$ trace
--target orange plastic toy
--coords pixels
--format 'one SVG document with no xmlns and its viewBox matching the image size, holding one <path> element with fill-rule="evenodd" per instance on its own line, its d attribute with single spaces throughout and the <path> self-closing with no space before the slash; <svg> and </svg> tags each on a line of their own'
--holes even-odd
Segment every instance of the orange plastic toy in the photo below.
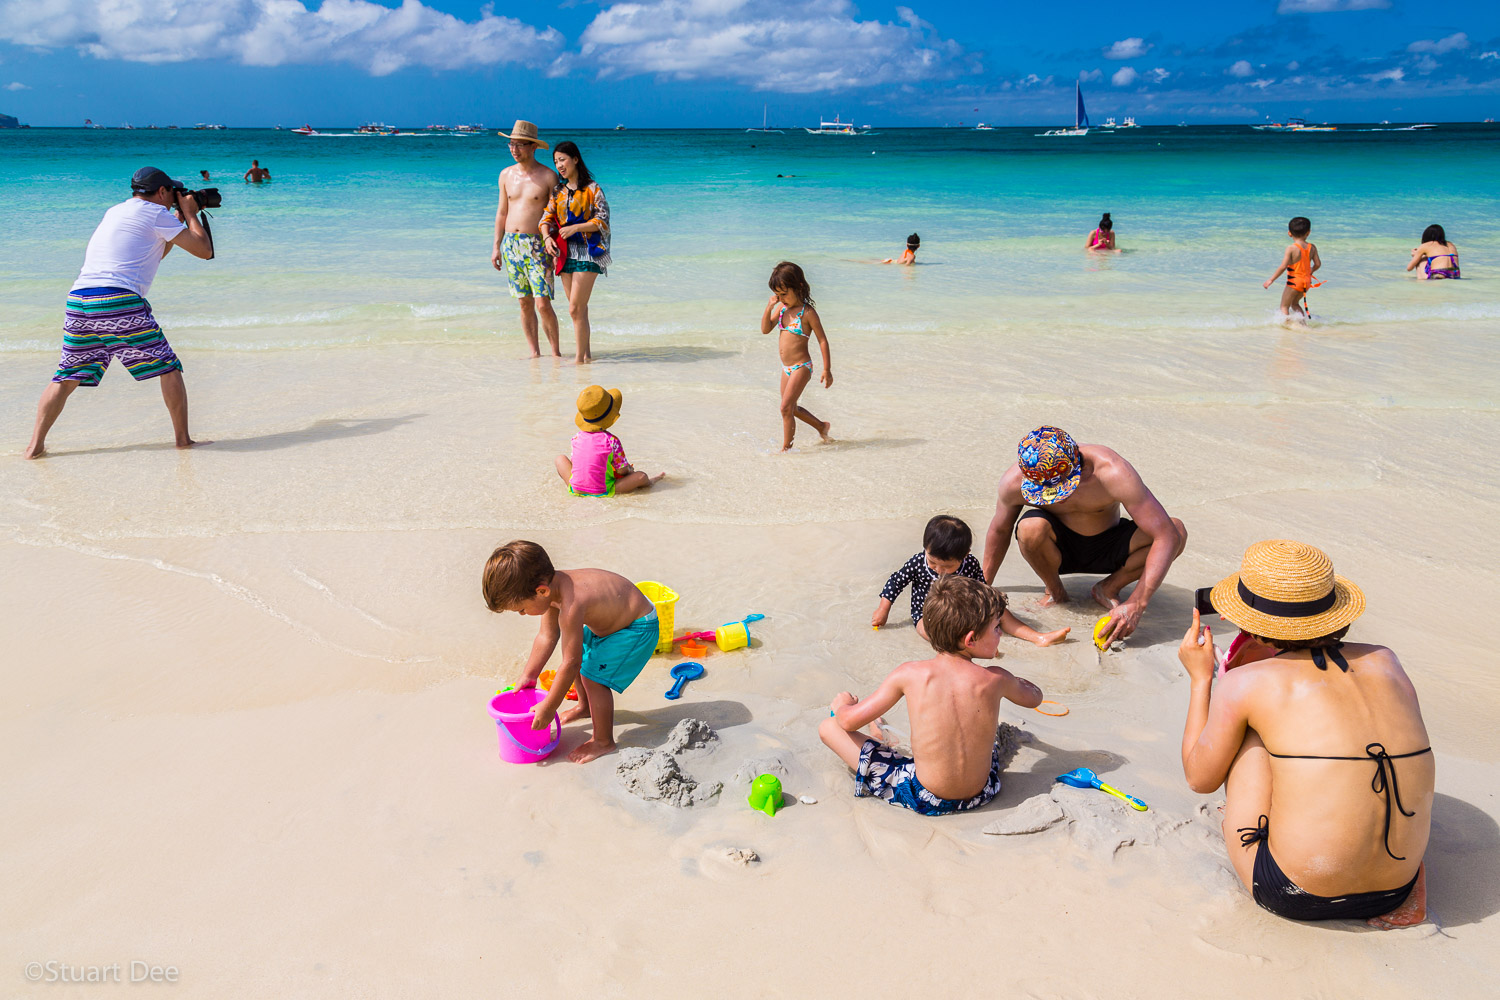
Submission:
<svg viewBox="0 0 1500 1000">
<path fill-rule="evenodd" d="M 556 677 L 556 671 L 551 669 L 542 671 L 538 678 L 538 685 L 541 689 L 549 691 Z M 569 689 L 565 700 L 578 701 L 578 695 L 576 685 Z"/>
</svg>

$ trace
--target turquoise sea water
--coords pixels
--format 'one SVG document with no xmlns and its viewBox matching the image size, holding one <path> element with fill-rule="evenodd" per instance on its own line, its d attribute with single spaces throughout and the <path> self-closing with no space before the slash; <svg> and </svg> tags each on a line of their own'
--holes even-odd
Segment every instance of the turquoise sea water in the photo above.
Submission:
<svg viewBox="0 0 1500 1000">
<path fill-rule="evenodd" d="M 845 330 L 879 333 L 942 330 L 1022 337 L 1039 323 L 1100 337 L 1127 329 L 1167 338 L 1267 324 L 1277 293 L 1260 289 L 1286 243 L 1284 224 L 1293 213 L 1311 216 L 1327 284 L 1313 294 L 1314 315 L 1328 324 L 1500 319 L 1500 297 L 1494 290 L 1500 127 L 1445 125 L 1429 132 L 1261 133 L 1245 127 L 1160 127 L 1074 138 L 1037 137 L 1032 129 L 890 131 L 859 137 L 707 131 L 548 132 L 548 139 L 574 138 L 612 201 L 616 265 L 594 296 L 596 347 L 650 337 L 712 342 L 754 327 L 770 266 L 785 257 L 804 264 L 825 314 Z M 229 351 L 389 343 L 483 343 L 515 333 L 515 310 L 489 260 L 497 171 L 511 161 L 497 136 L 301 136 L 270 130 L 201 131 L 32 129 L 0 132 L 1 353 L 55 350 L 64 295 L 102 211 L 127 194 L 127 178 L 139 165 L 154 164 L 191 183 L 207 168 L 226 199 L 214 221 L 219 257 L 209 264 L 175 257 L 165 264 L 151 295 L 175 345 Z M 1423 227 L 1436 220 L 1459 246 L 1467 281 L 1425 286 L 1401 271 Z M 1089 255 L 1080 249 L 1101 211 L 1112 211 L 1124 255 Z M 922 233 L 921 267 L 898 274 L 870 261 L 895 254 L 913 230 Z M 253 156 L 273 171 L 274 183 L 253 188 L 239 179 Z"/>
</svg>

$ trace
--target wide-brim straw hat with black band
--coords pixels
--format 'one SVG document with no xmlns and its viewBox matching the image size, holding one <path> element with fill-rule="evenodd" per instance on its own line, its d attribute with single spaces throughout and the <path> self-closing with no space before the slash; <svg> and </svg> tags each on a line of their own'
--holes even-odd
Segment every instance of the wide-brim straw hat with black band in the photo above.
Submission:
<svg viewBox="0 0 1500 1000">
<path fill-rule="evenodd" d="M 607 390 L 597 385 L 592 385 L 585 388 L 580 394 L 577 400 L 578 413 L 575 417 L 575 422 L 580 429 L 587 431 L 599 431 L 607 429 L 619 418 L 622 404 L 622 393 L 618 388 Z"/>
<path fill-rule="evenodd" d="M 538 128 L 534 123 L 523 120 L 516 120 L 510 133 L 498 132 L 499 135 L 513 140 L 518 140 L 532 143 L 543 149 L 550 149 L 548 143 L 538 138 Z"/>
<path fill-rule="evenodd" d="M 1365 599 L 1361 590 L 1350 581 L 1334 573 L 1331 560 L 1323 551 L 1304 543 L 1281 539 L 1256 542 L 1245 551 L 1240 571 L 1219 582 L 1210 593 L 1213 610 L 1245 631 L 1268 639 L 1307 640 L 1329 635 L 1350 624 L 1365 611 Z"/>
</svg>

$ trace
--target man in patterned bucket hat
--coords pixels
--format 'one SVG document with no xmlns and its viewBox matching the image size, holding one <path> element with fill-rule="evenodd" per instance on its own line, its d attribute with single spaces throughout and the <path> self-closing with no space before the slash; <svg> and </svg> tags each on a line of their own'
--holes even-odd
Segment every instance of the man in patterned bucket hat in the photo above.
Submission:
<svg viewBox="0 0 1500 1000">
<path fill-rule="evenodd" d="M 1106 446 L 1077 444 L 1067 432 L 1046 424 L 1028 433 L 1018 445 L 1018 462 L 1002 475 L 996 512 L 985 537 L 984 578 L 992 583 L 1014 535 L 1022 554 L 1047 588 L 1043 606 L 1068 602 L 1070 598 L 1060 576 L 1079 572 L 1104 576 L 1091 589 L 1093 599 L 1108 611 L 1112 620 L 1104 636 L 1110 642 L 1130 636 L 1171 565 L 1185 547 L 1187 532 L 1181 520 L 1170 517 L 1128 462 Z M 1126 598 L 1120 592 L 1133 583 L 1134 587 Z"/>
</svg>

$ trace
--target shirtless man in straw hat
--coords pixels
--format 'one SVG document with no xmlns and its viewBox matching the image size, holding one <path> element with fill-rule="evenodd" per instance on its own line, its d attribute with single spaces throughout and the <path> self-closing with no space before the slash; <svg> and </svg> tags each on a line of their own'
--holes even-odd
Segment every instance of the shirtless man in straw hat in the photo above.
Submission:
<svg viewBox="0 0 1500 1000">
<path fill-rule="evenodd" d="M 517 119 L 511 133 L 497 133 L 508 138 L 510 154 L 516 162 L 499 174 L 499 200 L 495 224 L 492 265 L 507 275 L 511 295 L 519 300 L 523 332 L 530 348 L 532 358 L 540 357 L 538 334 L 538 316 L 554 357 L 560 357 L 558 321 L 552 305 L 554 272 L 540 230 L 540 222 L 558 178 L 552 170 L 536 162 L 535 150 L 549 148 L 548 143 L 539 140 L 535 123 Z"/>
<path fill-rule="evenodd" d="M 992 582 L 1008 550 L 1013 530 L 1022 554 L 1046 586 L 1043 606 L 1069 601 L 1061 575 L 1088 572 L 1105 576 L 1090 592 L 1112 619 L 1104 635 L 1109 643 L 1134 633 L 1149 601 L 1160 586 L 1170 566 L 1185 548 L 1187 534 L 1182 520 L 1170 518 L 1130 463 L 1106 446 L 1077 444 L 1064 430 L 1043 425 L 1030 432 L 1018 445 L 1019 461 L 1002 475 L 996 512 L 987 530 L 983 563 L 985 581 Z M 1128 598 L 1121 600 L 1121 590 L 1136 583 Z M 1121 517 L 1121 506 L 1130 517 Z"/>
</svg>

